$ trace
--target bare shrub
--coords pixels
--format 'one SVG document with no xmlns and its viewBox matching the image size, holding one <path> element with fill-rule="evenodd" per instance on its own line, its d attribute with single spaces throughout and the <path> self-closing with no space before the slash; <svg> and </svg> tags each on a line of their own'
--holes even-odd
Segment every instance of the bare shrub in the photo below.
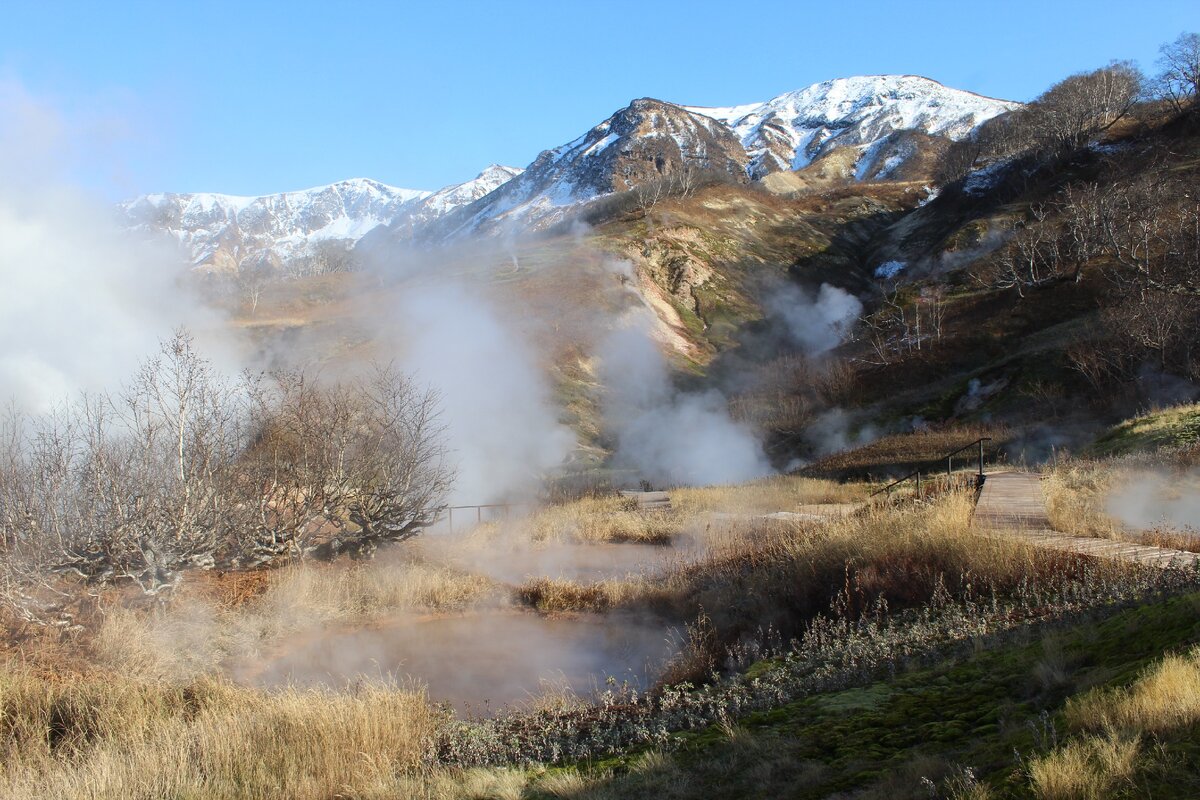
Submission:
<svg viewBox="0 0 1200 800">
<path fill-rule="evenodd" d="M 1153 87 L 1156 94 L 1171 103 L 1178 113 L 1193 109 L 1200 94 L 1200 35 L 1193 33 L 1183 33 L 1176 40 L 1161 47 L 1158 63 L 1161 71 L 1155 79 Z"/>
<path fill-rule="evenodd" d="M 452 478 L 437 417 L 437 397 L 389 367 L 344 385 L 318 386 L 299 375 L 234 381 L 219 374 L 195 348 L 190 334 L 181 330 L 142 366 L 121 393 L 89 395 L 38 418 L 9 413 L 0 426 L 0 550 L 5 597 L 30 616 L 42 601 L 36 596 L 55 593 L 48 574 L 74 574 L 89 584 L 132 582 L 151 595 L 176 585 L 187 568 L 239 568 L 308 555 L 370 555 L 381 542 L 405 540 L 433 522 L 443 509 Z"/>
</svg>

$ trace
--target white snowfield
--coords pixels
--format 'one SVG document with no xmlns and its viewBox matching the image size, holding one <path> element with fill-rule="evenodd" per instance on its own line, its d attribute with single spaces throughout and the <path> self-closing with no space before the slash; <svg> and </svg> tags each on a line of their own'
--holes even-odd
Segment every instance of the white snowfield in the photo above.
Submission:
<svg viewBox="0 0 1200 800">
<path fill-rule="evenodd" d="M 134 229 L 168 233 L 184 247 L 195 265 L 236 268 L 248 259 L 273 257 L 281 262 L 312 253 L 315 245 L 328 239 L 352 244 L 378 226 L 410 217 L 419 224 L 475 201 L 522 171 L 517 168 L 492 165 L 474 179 L 435 192 L 393 187 L 368 179 L 358 178 L 309 189 L 255 197 L 208 193 L 145 195 L 119 205 Z"/>
<path fill-rule="evenodd" d="M 830 80 L 789 92 L 762 103 L 719 108 L 685 107 L 690 111 L 717 119 L 731 127 L 738 135 L 751 158 L 751 175 L 758 177 L 779 169 L 799 169 L 833 148 L 843 146 L 870 146 L 897 131 L 912 130 L 958 140 L 992 117 L 1020 107 L 1019 103 L 995 99 L 948 87 L 925 77 L 903 75 L 899 76 L 863 76 Z"/>
</svg>

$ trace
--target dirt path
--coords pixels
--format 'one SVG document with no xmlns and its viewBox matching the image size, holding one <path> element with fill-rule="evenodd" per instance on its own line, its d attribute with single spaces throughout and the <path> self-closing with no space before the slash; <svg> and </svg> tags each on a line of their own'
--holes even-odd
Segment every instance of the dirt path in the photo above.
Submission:
<svg viewBox="0 0 1200 800">
<path fill-rule="evenodd" d="M 987 474 L 971 524 L 987 535 L 1019 538 L 1037 546 L 1160 567 L 1188 565 L 1200 562 L 1200 554 L 1098 538 L 1070 536 L 1052 530 L 1045 506 L 1045 500 L 1039 477 L 1035 474 L 1023 472 L 999 472 Z"/>
</svg>

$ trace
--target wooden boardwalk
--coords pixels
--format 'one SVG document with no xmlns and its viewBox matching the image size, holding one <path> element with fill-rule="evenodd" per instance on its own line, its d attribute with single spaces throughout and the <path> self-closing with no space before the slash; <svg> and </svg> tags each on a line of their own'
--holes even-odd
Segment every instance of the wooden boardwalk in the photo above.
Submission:
<svg viewBox="0 0 1200 800">
<path fill-rule="evenodd" d="M 1016 538 L 1040 547 L 1161 567 L 1193 565 L 1200 561 L 1200 554 L 1104 539 L 1066 535 L 1051 529 L 1040 480 L 1036 474 L 1023 472 L 996 472 L 986 476 L 972 521 L 973 525 L 987 535 Z"/>
</svg>

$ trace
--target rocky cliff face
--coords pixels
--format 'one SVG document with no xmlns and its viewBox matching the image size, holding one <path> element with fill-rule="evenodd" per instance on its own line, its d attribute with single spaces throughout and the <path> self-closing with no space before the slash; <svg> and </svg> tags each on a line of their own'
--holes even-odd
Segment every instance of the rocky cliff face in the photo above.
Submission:
<svg viewBox="0 0 1200 800">
<path fill-rule="evenodd" d="M 567 209 L 601 196 L 633 188 L 650 182 L 702 173 L 721 173 L 736 181 L 746 182 L 747 155 L 733 131 L 712 118 L 692 113 L 676 105 L 652 99 L 638 99 L 570 143 L 542 152 L 524 173 L 487 196 L 442 219 L 431 233 L 431 238 L 451 237 L 514 226 L 535 229 L 561 221 Z"/>
</svg>

